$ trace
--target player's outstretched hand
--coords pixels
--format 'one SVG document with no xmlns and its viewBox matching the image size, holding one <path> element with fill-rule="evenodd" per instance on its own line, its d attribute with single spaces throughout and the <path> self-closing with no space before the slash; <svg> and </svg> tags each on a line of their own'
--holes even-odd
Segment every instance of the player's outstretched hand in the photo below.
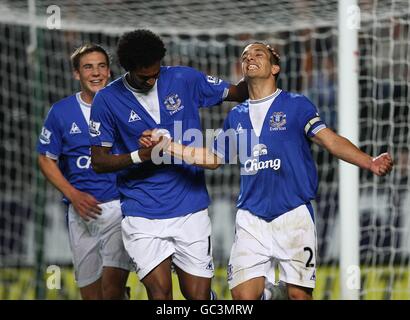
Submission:
<svg viewBox="0 0 410 320">
<path fill-rule="evenodd" d="M 379 176 L 383 176 L 387 174 L 392 170 L 393 166 L 393 162 L 391 156 L 387 153 L 383 153 L 373 159 L 370 169 L 373 173 Z"/>
<path fill-rule="evenodd" d="M 155 129 L 151 129 L 147 130 L 144 131 L 139 139 L 139 144 L 144 148 L 149 148 L 155 146 L 161 139 L 161 137 L 171 139 L 171 137 L 169 131 L 165 129 L 159 128 Z"/>
<path fill-rule="evenodd" d="M 70 199 L 73 206 L 75 210 L 85 221 L 89 221 L 91 219 L 96 219 L 101 213 L 101 208 L 98 206 L 99 202 L 91 195 L 87 193 L 76 190 L 74 195 Z"/>
<path fill-rule="evenodd" d="M 139 144 L 144 148 L 149 148 L 153 146 L 152 138 L 151 140 L 153 130 L 149 129 L 151 130 L 146 130 L 144 131 L 139 139 Z"/>
</svg>

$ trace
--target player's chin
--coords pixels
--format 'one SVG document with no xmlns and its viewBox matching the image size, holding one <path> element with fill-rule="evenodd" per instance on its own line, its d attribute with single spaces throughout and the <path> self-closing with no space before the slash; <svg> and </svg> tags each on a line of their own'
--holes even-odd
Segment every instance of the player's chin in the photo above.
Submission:
<svg viewBox="0 0 410 320">
<path fill-rule="evenodd" d="M 142 86 L 144 87 L 140 87 L 139 90 L 140 92 L 145 93 L 149 92 L 153 87 L 154 86 Z"/>
<path fill-rule="evenodd" d="M 100 90 L 105 87 L 106 83 L 102 84 L 96 85 L 92 85 L 88 86 L 89 91 L 93 93 L 94 94 L 95 94 Z"/>
</svg>

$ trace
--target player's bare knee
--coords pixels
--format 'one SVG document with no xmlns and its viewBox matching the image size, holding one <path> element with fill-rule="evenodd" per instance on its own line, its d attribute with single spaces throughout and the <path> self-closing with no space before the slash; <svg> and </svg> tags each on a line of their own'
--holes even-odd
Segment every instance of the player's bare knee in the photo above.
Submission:
<svg viewBox="0 0 410 320">
<path fill-rule="evenodd" d="M 257 295 L 253 292 L 246 290 L 237 289 L 233 288 L 231 291 L 232 299 L 235 300 L 255 300 L 260 299 L 261 293 L 259 296 Z"/>
<path fill-rule="evenodd" d="M 182 292 L 184 296 L 187 300 L 210 300 L 211 296 L 210 290 L 184 290 L 186 291 Z"/>
<path fill-rule="evenodd" d="M 288 290 L 288 296 L 290 300 L 311 300 L 313 299 L 312 294 L 312 289 L 308 288 L 294 287 L 289 287 Z"/>
<path fill-rule="evenodd" d="M 103 286 L 103 292 L 102 292 L 104 301 L 105 300 L 123 300 L 125 296 L 125 289 L 123 286 L 113 285 L 107 285 Z"/>
<path fill-rule="evenodd" d="M 99 300 L 103 299 L 103 297 L 102 293 L 98 290 L 92 290 L 88 289 L 84 290 L 85 289 L 80 289 L 81 298 L 84 300 Z"/>
<path fill-rule="evenodd" d="M 150 300 L 171 300 L 172 298 L 172 288 L 171 288 L 167 286 L 163 287 L 159 286 L 154 286 L 156 287 L 145 288 L 147 289 L 147 293 Z"/>
</svg>

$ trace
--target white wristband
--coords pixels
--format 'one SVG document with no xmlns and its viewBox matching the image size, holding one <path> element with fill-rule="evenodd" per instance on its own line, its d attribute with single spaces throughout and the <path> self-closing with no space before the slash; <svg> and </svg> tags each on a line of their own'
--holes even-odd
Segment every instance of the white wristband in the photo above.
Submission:
<svg viewBox="0 0 410 320">
<path fill-rule="evenodd" d="M 130 155 L 133 163 L 136 164 L 141 163 L 142 161 L 139 155 L 139 150 L 137 150 L 132 152 L 131 151 Z"/>
</svg>

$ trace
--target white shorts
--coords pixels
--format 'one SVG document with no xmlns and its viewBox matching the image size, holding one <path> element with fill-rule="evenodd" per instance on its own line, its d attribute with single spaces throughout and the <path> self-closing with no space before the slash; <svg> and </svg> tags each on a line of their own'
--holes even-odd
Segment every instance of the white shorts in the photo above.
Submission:
<svg viewBox="0 0 410 320">
<path fill-rule="evenodd" d="M 309 211 L 305 204 L 288 212 L 269 222 L 258 217 L 245 210 L 239 209 L 236 218 L 236 232 L 228 267 L 228 281 L 230 289 L 250 279 L 263 276 L 271 283 L 275 283 L 275 265 L 279 264 L 279 279 L 287 283 L 309 288 L 315 288 L 316 260 L 317 243 L 315 226 Z"/>
<path fill-rule="evenodd" d="M 70 203 L 68 210 L 69 241 L 73 256 L 73 261 L 77 285 L 81 288 L 93 283 L 101 277 L 102 273 L 103 267 L 115 267 L 127 270 L 132 268 L 131 261 L 124 247 L 122 237 L 121 226 L 122 214 L 119 199 L 98 205 L 102 208 L 102 214 L 96 219 L 91 219 L 87 222 L 78 215 Z"/>
<path fill-rule="evenodd" d="M 123 238 L 125 247 L 133 262 L 139 278 L 142 279 L 152 270 L 167 258 L 172 256 L 172 262 L 178 267 L 191 275 L 208 278 L 213 278 L 214 268 L 212 256 L 211 235 L 211 223 L 207 209 L 195 213 L 180 217 L 165 219 L 149 219 L 141 217 L 127 216 L 122 221 Z"/>
</svg>

